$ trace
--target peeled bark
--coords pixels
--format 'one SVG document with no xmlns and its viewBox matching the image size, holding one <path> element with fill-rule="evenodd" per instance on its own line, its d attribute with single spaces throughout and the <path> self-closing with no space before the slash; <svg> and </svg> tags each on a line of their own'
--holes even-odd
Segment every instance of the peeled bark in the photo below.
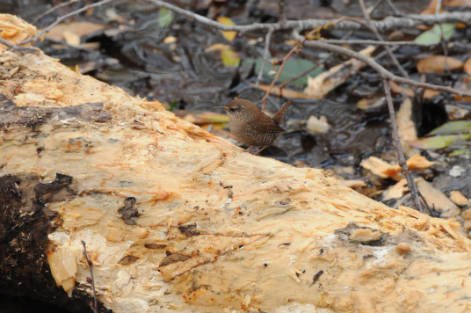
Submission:
<svg viewBox="0 0 471 313">
<path fill-rule="evenodd" d="M 0 292 L 20 293 L 64 304 L 67 294 L 86 304 L 91 294 L 89 269 L 83 255 L 81 240 L 86 242 L 89 256 L 94 264 L 95 282 L 101 307 L 117 313 L 172 312 L 468 312 L 471 308 L 471 246 L 456 221 L 432 218 L 408 208 L 392 209 L 357 193 L 316 169 L 295 167 L 273 160 L 252 155 L 166 111 L 161 104 L 129 96 L 120 89 L 76 73 L 41 53 L 26 53 L 3 50 L 0 55 L 0 232 Z"/>
</svg>

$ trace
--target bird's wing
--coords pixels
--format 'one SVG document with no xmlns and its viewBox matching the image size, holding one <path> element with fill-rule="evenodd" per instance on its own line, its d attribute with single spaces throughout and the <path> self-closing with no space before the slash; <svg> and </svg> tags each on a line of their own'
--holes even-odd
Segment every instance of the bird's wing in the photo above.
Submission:
<svg viewBox="0 0 471 313">
<path fill-rule="evenodd" d="M 254 130 L 260 133 L 279 133 L 284 131 L 284 129 L 282 128 L 274 122 L 271 118 L 267 117 L 266 118 L 260 119 L 250 125 Z"/>
</svg>

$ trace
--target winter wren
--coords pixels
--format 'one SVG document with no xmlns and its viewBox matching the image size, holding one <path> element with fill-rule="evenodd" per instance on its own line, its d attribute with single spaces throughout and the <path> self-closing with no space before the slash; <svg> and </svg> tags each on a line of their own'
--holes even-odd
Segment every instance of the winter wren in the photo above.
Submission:
<svg viewBox="0 0 471 313">
<path fill-rule="evenodd" d="M 252 146 L 264 147 L 269 146 L 273 143 L 280 133 L 284 131 L 279 125 L 282 116 L 287 107 L 283 106 L 277 114 L 272 118 L 264 113 L 253 103 L 247 100 L 238 98 L 229 102 L 224 108 L 229 117 L 229 127 L 230 131 L 236 138 L 240 142 Z"/>
</svg>

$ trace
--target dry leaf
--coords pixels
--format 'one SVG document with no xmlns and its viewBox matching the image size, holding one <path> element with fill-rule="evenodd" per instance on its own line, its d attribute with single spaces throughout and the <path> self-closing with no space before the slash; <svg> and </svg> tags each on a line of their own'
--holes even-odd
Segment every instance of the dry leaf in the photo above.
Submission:
<svg viewBox="0 0 471 313">
<path fill-rule="evenodd" d="M 414 92 L 411 88 L 399 85 L 396 82 L 390 81 L 390 85 L 392 92 L 399 94 L 402 94 L 411 98 L 415 96 Z M 430 99 L 439 94 L 440 92 L 436 90 L 430 89 L 425 89 L 423 97 L 426 99 Z"/>
<path fill-rule="evenodd" d="M 79 38 L 83 36 L 88 35 L 102 30 L 106 27 L 101 24 L 94 23 L 82 21 L 83 22 L 73 22 L 65 24 L 60 24 L 54 27 L 46 36 L 49 39 L 57 41 L 61 41 L 66 39 L 64 33 L 73 34 Z"/>
<path fill-rule="evenodd" d="M 417 133 L 415 125 L 412 118 L 412 102 L 410 98 L 406 98 L 402 104 L 399 110 L 396 115 L 399 136 L 401 143 L 404 148 L 406 152 L 410 149 L 409 142 L 417 140 Z"/>
<path fill-rule="evenodd" d="M 64 31 L 63 34 L 63 38 L 65 39 L 66 43 L 70 45 L 70 46 L 74 46 L 76 47 L 80 45 L 80 40 L 81 42 L 80 36 L 72 32 L 68 31 Z"/>
<path fill-rule="evenodd" d="M 163 43 L 168 44 L 176 43 L 177 42 L 177 38 L 173 36 L 168 36 L 163 39 Z"/>
<path fill-rule="evenodd" d="M 450 200 L 459 206 L 464 206 L 462 207 L 469 205 L 470 202 L 469 201 L 461 192 L 457 191 L 451 191 L 450 194 Z"/>
<path fill-rule="evenodd" d="M 423 99 L 430 99 L 440 94 L 440 91 L 431 89 L 425 89 L 423 97 L 425 98 Z"/>
<path fill-rule="evenodd" d="M 414 91 L 410 88 L 402 86 L 393 81 L 390 81 L 390 85 L 392 92 L 405 95 L 411 98 L 412 98 L 416 95 L 414 95 Z"/>
<path fill-rule="evenodd" d="M 356 59 L 351 59 L 333 67 L 327 71 L 315 76 L 314 78 L 308 77 L 308 84 L 304 91 L 310 98 L 317 99 L 322 99 L 331 91 L 343 83 L 351 76 L 356 73 L 366 64 Z M 376 48 L 372 46 L 368 46 L 359 53 L 365 56 L 371 56 Z"/>
<path fill-rule="evenodd" d="M 442 2 L 442 8 L 439 12 L 443 12 L 443 8 L 446 7 L 471 7 L 471 0 L 445 0 L 443 1 Z M 431 15 L 435 14 L 437 4 L 437 0 L 432 0 L 429 4 L 427 8 L 420 13 L 424 15 L 431 14 Z"/>
<path fill-rule="evenodd" d="M 469 209 L 468 209 L 462 212 L 462 218 L 465 220 L 471 221 L 471 208 Z"/>
<path fill-rule="evenodd" d="M 205 52 L 222 51 L 222 50 L 230 48 L 230 46 L 226 44 L 217 43 L 215 44 L 214 44 L 205 49 Z"/>
<path fill-rule="evenodd" d="M 454 87 L 459 90 L 468 91 L 470 91 L 471 89 L 471 75 L 467 76 L 467 74 L 462 80 L 458 81 Z M 457 101 L 467 101 L 467 102 L 471 101 L 471 97 L 469 96 L 463 96 L 456 94 L 455 93 L 454 98 Z"/>
<path fill-rule="evenodd" d="M 412 146 L 421 149 L 426 149 L 430 150 L 439 149 L 445 148 L 457 142 L 464 141 L 471 139 L 471 134 L 459 134 L 455 135 L 449 135 L 435 136 L 423 138 L 417 140 L 409 143 Z"/>
<path fill-rule="evenodd" d="M 357 103 L 357 107 L 358 109 L 366 111 L 375 109 L 381 107 L 385 104 L 385 97 L 375 97 L 373 98 L 364 98 L 360 99 Z"/>
<path fill-rule="evenodd" d="M 240 58 L 238 54 L 234 51 L 230 45 L 223 44 L 217 43 L 218 44 L 214 44 L 204 50 L 207 52 L 219 51 L 220 53 L 221 60 L 224 66 L 229 67 L 236 67 L 238 66 L 240 62 Z"/>
<path fill-rule="evenodd" d="M 444 193 L 434 187 L 429 183 L 422 178 L 418 178 L 416 181 L 418 190 L 426 203 L 427 203 L 428 207 L 432 208 L 437 211 L 441 212 L 441 217 L 452 217 L 458 215 L 460 211 L 456 205 L 448 199 Z"/>
<path fill-rule="evenodd" d="M 231 48 L 227 49 L 225 49 L 221 51 L 221 58 L 222 62 L 225 67 L 236 67 L 238 66 L 240 62 L 240 58 L 237 52 L 236 52 Z"/>
<path fill-rule="evenodd" d="M 445 105 L 445 108 L 447 112 L 449 119 L 449 120 L 453 121 L 454 120 L 460 120 L 466 117 L 470 112 L 470 110 L 463 107 L 461 107 L 454 105 L 448 104 L 450 105 Z"/>
<path fill-rule="evenodd" d="M 464 71 L 469 75 L 471 75 L 471 58 L 470 58 L 465 62 L 464 67 Z"/>
<path fill-rule="evenodd" d="M 222 24 L 229 26 L 233 26 L 236 25 L 229 17 L 221 16 L 217 18 L 217 21 Z M 235 38 L 237 36 L 237 32 L 235 31 L 222 31 L 224 38 L 230 42 L 232 42 Z"/>
<path fill-rule="evenodd" d="M 267 92 L 267 90 L 271 90 L 270 91 L 269 93 L 276 96 L 282 96 L 286 98 L 297 99 L 316 99 L 309 96 L 304 93 L 291 89 L 287 88 L 283 88 L 281 92 L 279 86 L 274 86 L 270 89 L 270 85 L 264 84 L 259 84 L 258 86 L 254 84 L 251 85 L 251 86 Z"/>
<path fill-rule="evenodd" d="M 448 57 L 444 56 L 434 55 L 435 56 L 430 56 L 420 60 L 417 64 L 417 69 L 419 73 L 443 73 L 447 70 L 452 71 L 461 69 L 463 66 L 463 62 L 460 60 L 452 57 Z"/>
</svg>

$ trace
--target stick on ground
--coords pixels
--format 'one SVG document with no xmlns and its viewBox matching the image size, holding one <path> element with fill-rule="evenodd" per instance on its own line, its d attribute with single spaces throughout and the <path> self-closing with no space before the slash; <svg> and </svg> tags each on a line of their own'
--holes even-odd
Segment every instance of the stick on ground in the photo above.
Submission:
<svg viewBox="0 0 471 313">
<path fill-rule="evenodd" d="M 89 259 L 86 248 L 86 242 L 82 240 L 81 242 L 83 247 L 83 254 L 87 262 L 89 269 L 91 278 L 91 284 L 93 295 L 93 306 L 92 308 L 94 313 L 98 313 L 98 308 L 97 297 L 96 293 L 94 275 L 93 268 L 93 264 L 91 260 Z"/>
</svg>

